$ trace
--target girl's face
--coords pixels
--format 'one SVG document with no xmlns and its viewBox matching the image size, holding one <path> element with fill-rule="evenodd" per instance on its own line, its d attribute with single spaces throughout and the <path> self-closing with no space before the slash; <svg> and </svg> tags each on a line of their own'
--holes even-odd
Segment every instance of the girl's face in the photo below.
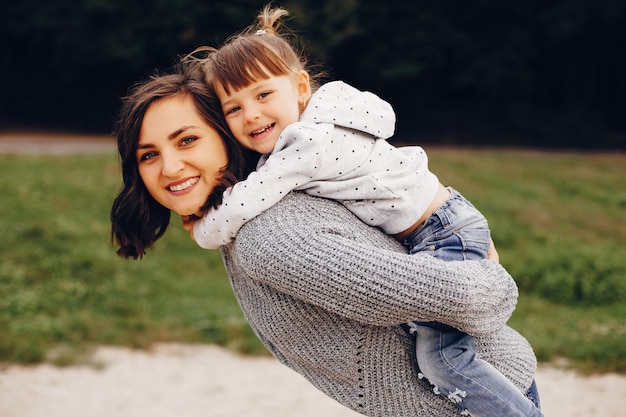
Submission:
<svg viewBox="0 0 626 417">
<path fill-rule="evenodd" d="M 221 168 L 227 166 L 228 160 L 226 147 L 219 133 L 201 117 L 192 98 L 186 95 L 177 95 L 161 99 L 151 104 L 146 112 L 141 126 L 136 155 L 140 177 L 151 196 L 163 206 L 181 215 L 201 214 L 199 210 L 215 186 Z"/>
<path fill-rule="evenodd" d="M 271 76 L 267 79 L 261 79 L 237 91 L 233 89 L 227 94 L 224 88 L 220 85 L 216 85 L 216 92 L 221 104 L 225 119 L 233 135 L 242 146 L 249 149 L 262 154 L 271 153 L 280 135 L 286 126 L 297 121 L 302 111 L 311 94 L 309 78 L 307 71 L 301 71 L 296 74 L 277 76 Z"/>
</svg>

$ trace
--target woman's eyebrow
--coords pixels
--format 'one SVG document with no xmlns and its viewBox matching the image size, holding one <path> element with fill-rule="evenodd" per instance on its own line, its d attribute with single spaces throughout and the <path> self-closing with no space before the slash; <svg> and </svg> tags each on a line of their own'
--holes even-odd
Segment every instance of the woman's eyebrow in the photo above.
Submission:
<svg viewBox="0 0 626 417">
<path fill-rule="evenodd" d="M 181 127 L 170 134 L 168 135 L 168 139 L 171 140 L 172 140 L 181 134 L 190 129 L 196 128 L 196 126 L 183 126 Z"/>
<path fill-rule="evenodd" d="M 173 132 L 168 135 L 168 140 L 172 140 L 174 139 L 181 134 L 188 130 L 196 128 L 196 126 L 191 125 L 189 126 L 183 126 L 177 129 Z M 147 144 L 138 144 L 137 149 L 144 149 L 153 148 L 156 146 L 154 145 L 149 143 Z"/>
</svg>

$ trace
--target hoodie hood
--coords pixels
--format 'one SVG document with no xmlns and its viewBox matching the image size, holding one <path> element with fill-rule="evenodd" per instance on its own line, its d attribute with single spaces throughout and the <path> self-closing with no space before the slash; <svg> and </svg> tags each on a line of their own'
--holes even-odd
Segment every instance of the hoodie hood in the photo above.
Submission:
<svg viewBox="0 0 626 417">
<path fill-rule="evenodd" d="M 394 135 L 395 125 L 395 114 L 390 104 L 369 92 L 363 92 L 341 81 L 335 81 L 322 85 L 312 96 L 300 118 L 301 122 L 327 123 L 363 132 L 380 139 L 386 139 Z"/>
</svg>

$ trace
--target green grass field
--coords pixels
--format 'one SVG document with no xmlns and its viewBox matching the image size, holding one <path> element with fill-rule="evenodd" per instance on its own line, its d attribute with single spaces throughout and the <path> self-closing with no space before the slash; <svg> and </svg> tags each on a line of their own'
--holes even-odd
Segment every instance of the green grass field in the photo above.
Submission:
<svg viewBox="0 0 626 417">
<path fill-rule="evenodd" d="M 38 156 L 0 156 L 0 189 L 2 194 L 0 284 L 0 362 L 34 363 L 48 361 L 59 364 L 78 363 L 93 346 L 106 343 L 144 348 L 156 341 L 215 343 L 243 352 L 263 354 L 264 350 L 247 325 L 232 294 L 218 252 L 199 249 L 181 228 L 179 219 L 173 216 L 171 230 L 141 262 L 118 258 L 109 240 L 109 210 L 120 183 L 118 161 L 114 155 Z M 488 217 L 503 265 L 513 274 L 521 290 L 518 307 L 509 324 L 528 338 L 541 361 L 564 359 L 574 367 L 587 371 L 614 371 L 626 374 L 626 261 L 622 245 L 626 240 L 626 154 L 547 153 L 507 150 L 428 148 L 431 166 L 444 183 L 453 185 L 474 202 Z"/>
</svg>

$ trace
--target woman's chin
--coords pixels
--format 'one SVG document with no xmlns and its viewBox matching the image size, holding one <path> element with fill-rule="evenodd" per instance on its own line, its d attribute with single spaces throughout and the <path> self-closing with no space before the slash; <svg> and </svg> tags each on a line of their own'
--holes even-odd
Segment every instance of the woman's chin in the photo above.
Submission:
<svg viewBox="0 0 626 417">
<path fill-rule="evenodd" d="M 194 217 L 197 212 L 197 208 L 196 210 L 192 209 L 172 208 L 170 208 L 170 210 L 178 215 L 183 216 Z"/>
<path fill-rule="evenodd" d="M 193 204 L 179 205 L 172 205 L 170 208 L 171 211 L 181 216 L 192 216 L 196 215 L 197 217 L 200 212 L 200 217 L 203 213 L 200 210 L 201 205 L 204 204 L 204 201 L 200 202 L 194 202 Z"/>
</svg>

